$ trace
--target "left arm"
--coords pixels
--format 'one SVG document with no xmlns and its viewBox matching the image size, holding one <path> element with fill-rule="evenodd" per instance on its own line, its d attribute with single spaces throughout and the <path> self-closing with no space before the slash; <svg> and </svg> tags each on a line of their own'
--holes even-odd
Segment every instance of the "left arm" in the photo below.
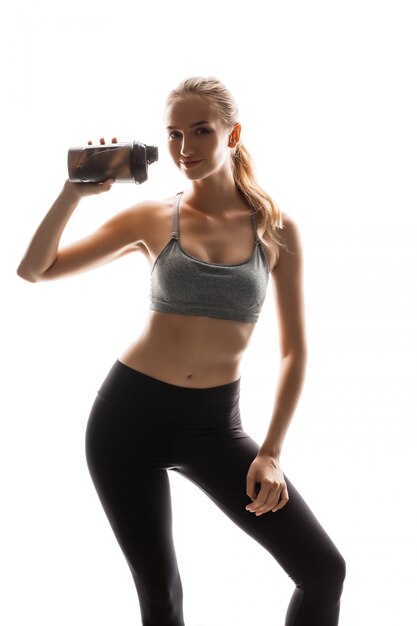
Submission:
<svg viewBox="0 0 417 626">
<path fill-rule="evenodd" d="M 247 495 L 254 501 L 246 507 L 248 511 L 254 512 L 258 515 L 270 510 L 274 512 L 284 507 L 289 499 L 284 477 L 280 467 L 280 456 L 285 436 L 300 395 L 304 379 L 307 353 L 304 318 L 302 250 L 298 229 L 293 221 L 285 217 L 285 242 L 289 250 L 280 247 L 279 260 L 271 273 L 280 333 L 281 365 L 272 417 L 266 437 L 260 448 L 257 456 L 251 465 L 247 477 Z M 255 490 L 255 483 L 261 483 L 261 488 L 257 496 Z"/>
</svg>

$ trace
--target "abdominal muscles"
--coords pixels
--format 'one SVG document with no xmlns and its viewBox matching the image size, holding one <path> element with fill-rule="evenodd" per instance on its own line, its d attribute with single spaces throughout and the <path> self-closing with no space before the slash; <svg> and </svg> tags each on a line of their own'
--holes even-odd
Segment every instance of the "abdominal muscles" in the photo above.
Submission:
<svg viewBox="0 0 417 626">
<path fill-rule="evenodd" d="M 182 315 L 150 311 L 148 321 L 140 337 L 131 344 L 118 358 L 124 364 L 143 373 L 174 385 L 189 387 L 208 387 L 226 384 L 238 379 L 240 375 L 239 369 L 240 359 L 246 348 L 254 328 L 254 324 L 243 322 L 206 317 Z"/>
</svg>

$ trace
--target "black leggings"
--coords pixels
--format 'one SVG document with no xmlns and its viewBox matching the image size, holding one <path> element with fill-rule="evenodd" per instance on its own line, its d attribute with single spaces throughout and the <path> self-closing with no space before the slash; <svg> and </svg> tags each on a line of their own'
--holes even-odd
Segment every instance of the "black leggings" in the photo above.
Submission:
<svg viewBox="0 0 417 626">
<path fill-rule="evenodd" d="M 240 379 L 220 386 L 205 388 L 188 388 L 167 383 L 139 372 L 116 360 L 102 384 L 92 407 L 86 430 L 86 456 L 89 470 L 103 507 L 132 573 L 138 594 L 143 626 L 184 626 L 182 585 L 172 535 L 172 513 L 168 469 L 178 472 L 196 485 L 232 520 L 271 554 L 296 584 L 288 609 L 285 626 L 334 626 L 338 624 L 340 600 L 345 573 L 345 561 L 293 485 L 285 476 L 290 500 L 281 510 L 257 516 L 244 509 L 250 500 L 246 493 L 246 474 L 260 447 L 243 431 L 239 409 Z"/>
</svg>

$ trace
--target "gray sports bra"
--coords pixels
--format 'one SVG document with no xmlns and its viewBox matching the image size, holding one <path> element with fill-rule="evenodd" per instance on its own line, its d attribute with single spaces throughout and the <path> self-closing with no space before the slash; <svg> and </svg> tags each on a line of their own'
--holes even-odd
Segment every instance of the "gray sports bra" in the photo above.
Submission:
<svg viewBox="0 0 417 626">
<path fill-rule="evenodd" d="M 256 228 L 256 211 L 251 215 L 254 230 L 255 246 L 251 257 L 244 262 L 231 265 L 225 265 L 203 261 L 191 255 L 182 249 L 179 238 L 179 203 L 183 192 L 178 192 L 173 208 L 172 237 L 156 258 L 151 271 L 150 300 L 150 309 L 162 312 L 196 316 L 205 316 L 253 323 L 257 321 L 265 298 L 269 275 L 269 262 L 262 243 L 258 236 Z"/>
</svg>

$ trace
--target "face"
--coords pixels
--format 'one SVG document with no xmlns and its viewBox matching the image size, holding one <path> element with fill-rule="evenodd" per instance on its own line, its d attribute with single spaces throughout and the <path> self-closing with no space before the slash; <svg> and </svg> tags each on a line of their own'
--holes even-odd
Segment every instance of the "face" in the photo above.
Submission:
<svg viewBox="0 0 417 626">
<path fill-rule="evenodd" d="M 215 108 L 208 100 L 196 95 L 188 95 L 168 106 L 165 113 L 169 151 L 176 165 L 189 179 L 194 180 L 204 178 L 224 168 L 230 168 L 230 151 L 236 142 L 230 141 L 232 137 L 239 139 L 240 125 L 235 125 L 234 129 L 227 129 L 221 121 Z"/>
</svg>

